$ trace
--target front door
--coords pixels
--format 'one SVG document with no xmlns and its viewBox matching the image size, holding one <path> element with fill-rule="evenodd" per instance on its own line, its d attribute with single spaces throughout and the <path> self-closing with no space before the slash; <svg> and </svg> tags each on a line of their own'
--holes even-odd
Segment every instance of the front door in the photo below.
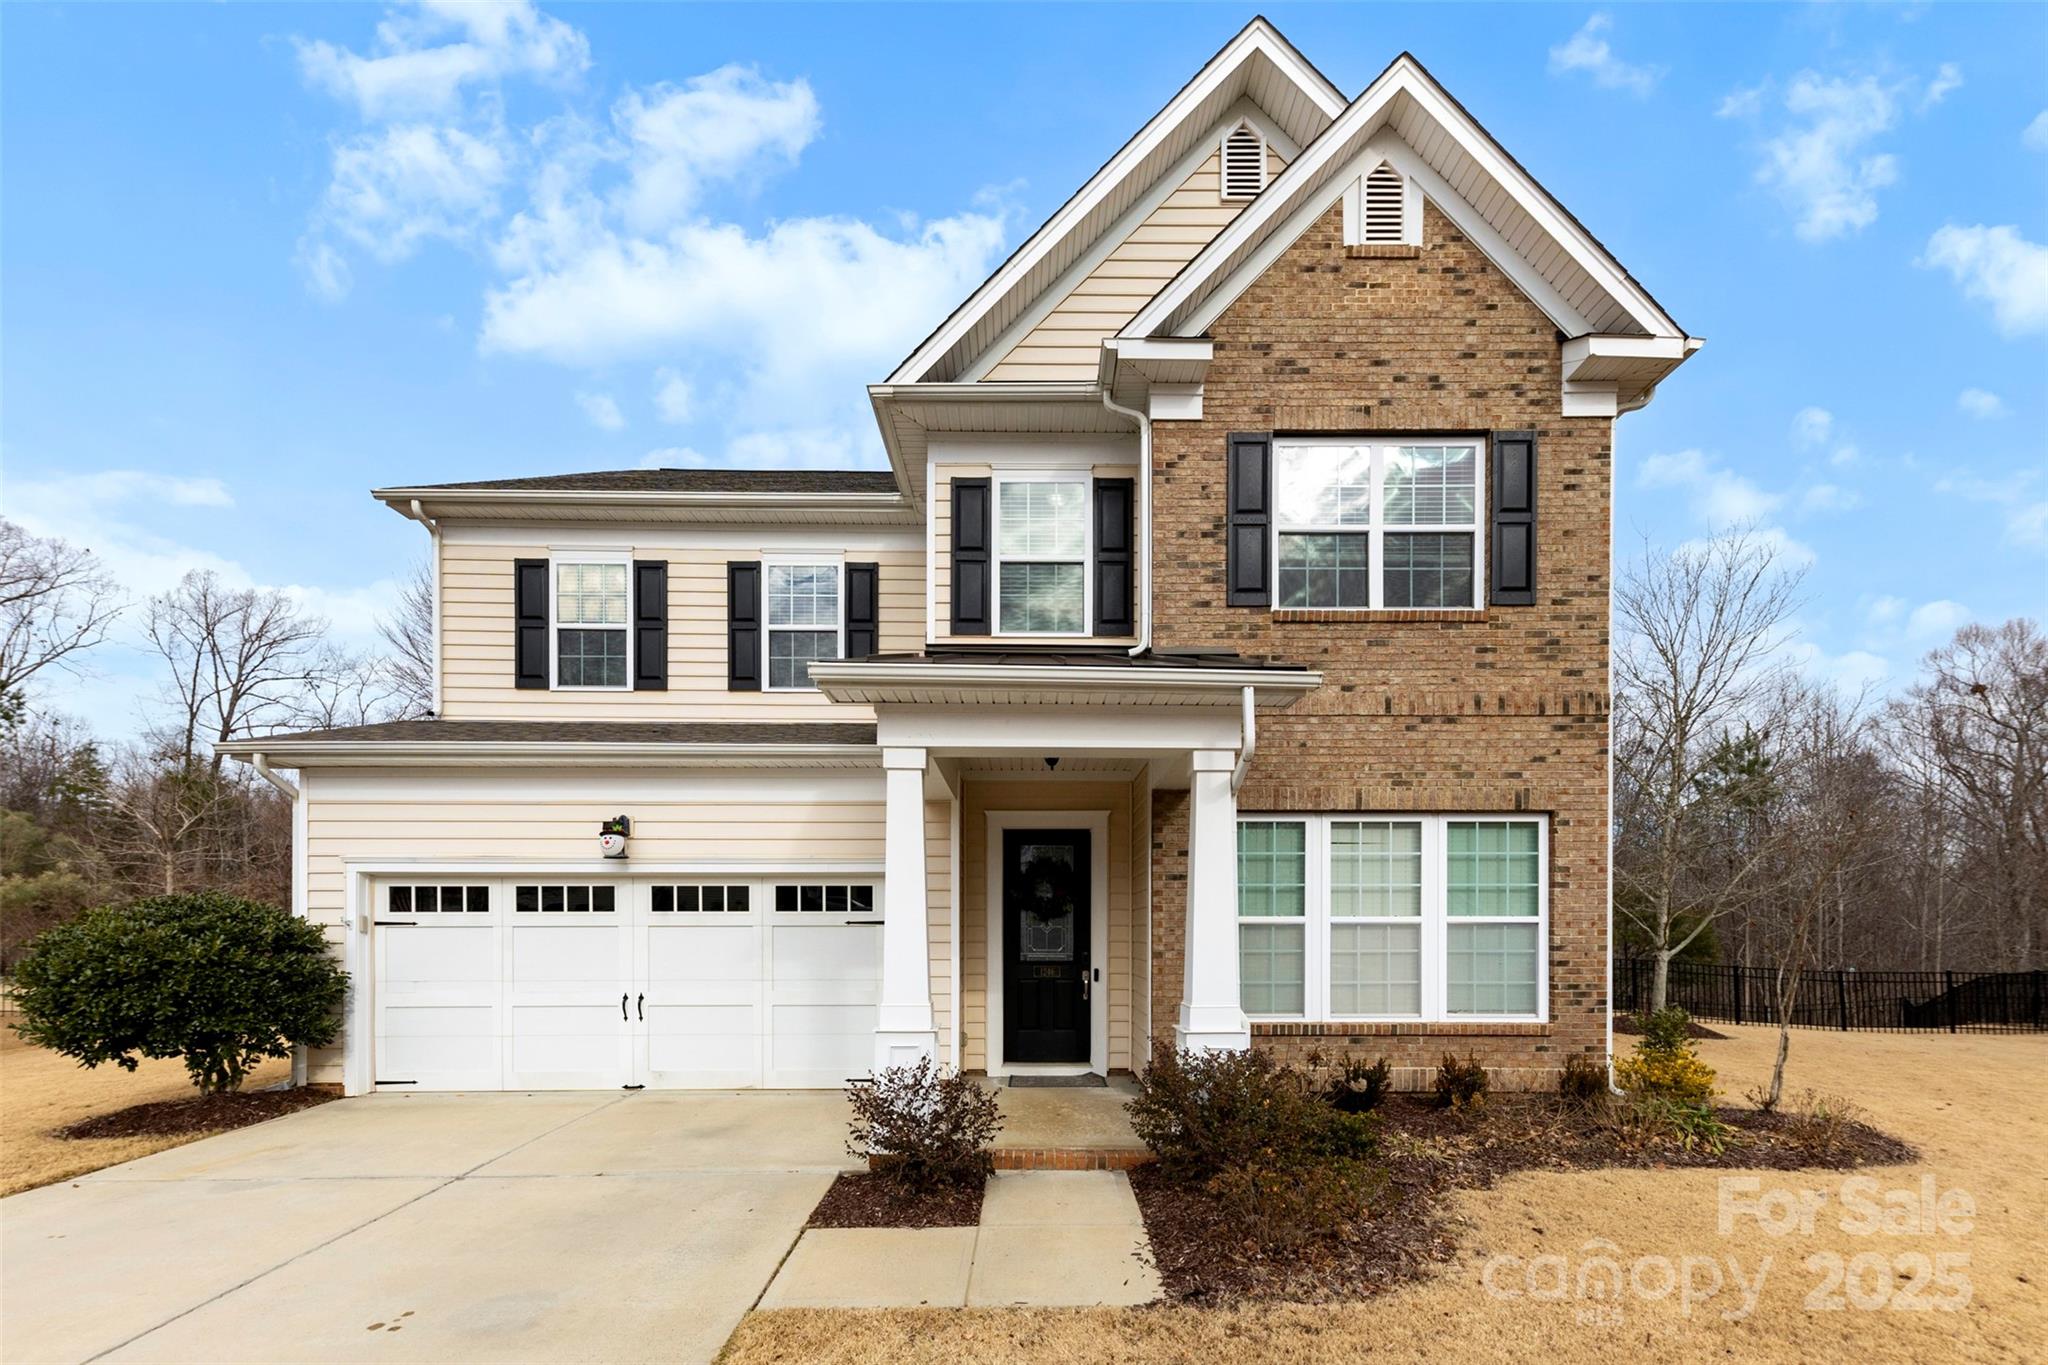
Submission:
<svg viewBox="0 0 2048 1365">
<path fill-rule="evenodd" d="M 1090 832 L 1083 830 L 1012 830 L 1003 832 L 1004 1050 L 1006 1061 L 1025 1063 L 1076 1063 L 1090 1060 Z"/>
</svg>

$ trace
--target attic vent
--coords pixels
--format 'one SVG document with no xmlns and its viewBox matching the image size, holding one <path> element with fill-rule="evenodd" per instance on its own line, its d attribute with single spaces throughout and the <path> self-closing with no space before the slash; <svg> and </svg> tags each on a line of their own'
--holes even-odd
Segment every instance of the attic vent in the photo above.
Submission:
<svg viewBox="0 0 2048 1365">
<path fill-rule="evenodd" d="M 1230 132 L 1224 142 L 1222 152 L 1222 197 L 1226 199 L 1248 199 L 1257 195 L 1266 185 L 1266 161 L 1264 140 L 1258 130 L 1248 123 L 1242 123 Z"/>
<path fill-rule="evenodd" d="M 1362 241 L 1366 243 L 1401 243 L 1404 239 L 1404 217 L 1405 179 L 1391 164 L 1383 163 L 1365 178 Z"/>
</svg>

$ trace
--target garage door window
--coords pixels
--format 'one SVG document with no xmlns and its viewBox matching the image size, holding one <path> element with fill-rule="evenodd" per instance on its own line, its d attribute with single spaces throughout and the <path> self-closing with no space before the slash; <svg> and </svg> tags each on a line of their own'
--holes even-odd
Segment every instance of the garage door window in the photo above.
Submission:
<svg viewBox="0 0 2048 1365">
<path fill-rule="evenodd" d="M 873 884 L 819 884 L 778 884 L 775 891 L 775 907 L 778 914 L 871 914 L 875 908 Z"/>
<path fill-rule="evenodd" d="M 616 886 L 607 884 L 526 884 L 515 887 L 515 913 L 616 913 Z"/>
<path fill-rule="evenodd" d="M 650 908 L 656 914 L 745 914 L 751 910 L 750 886 L 742 884 L 730 885 L 659 885 L 652 888 Z"/>
<path fill-rule="evenodd" d="M 488 885 L 395 885 L 388 888 L 387 907 L 391 914 L 445 913 L 489 913 L 490 889 Z"/>
</svg>

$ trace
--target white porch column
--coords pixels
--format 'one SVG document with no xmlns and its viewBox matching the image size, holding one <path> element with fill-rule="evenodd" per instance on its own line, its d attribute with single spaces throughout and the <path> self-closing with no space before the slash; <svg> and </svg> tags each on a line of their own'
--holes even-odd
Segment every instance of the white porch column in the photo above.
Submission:
<svg viewBox="0 0 2048 1365">
<path fill-rule="evenodd" d="M 1230 781 L 1236 753 L 1229 750 L 1197 750 L 1192 753 L 1183 993 L 1175 1034 L 1177 1046 L 1187 1049 L 1243 1050 L 1250 1046 L 1249 1026 L 1240 1006 L 1237 919 L 1236 805 Z"/>
<path fill-rule="evenodd" d="M 881 992 L 876 1029 L 875 1068 L 913 1064 L 922 1056 L 937 1057 L 937 1042 L 930 996 L 926 847 L 924 815 L 924 777 L 928 753 L 922 748 L 889 748 L 884 749 L 885 789 L 884 911 Z"/>
</svg>

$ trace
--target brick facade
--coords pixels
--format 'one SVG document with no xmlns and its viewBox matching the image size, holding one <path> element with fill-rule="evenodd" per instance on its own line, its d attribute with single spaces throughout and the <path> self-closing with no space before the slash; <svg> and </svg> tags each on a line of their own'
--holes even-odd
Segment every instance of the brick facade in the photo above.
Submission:
<svg viewBox="0 0 2048 1365">
<path fill-rule="evenodd" d="M 1606 1039 L 1608 646 L 1611 419 L 1562 417 L 1560 340 L 1556 327 L 1433 206 L 1426 207 L 1423 247 L 1399 252 L 1346 250 L 1336 207 L 1308 230 L 1216 322 L 1201 421 L 1154 424 L 1155 642 L 1161 650 L 1223 650 L 1282 659 L 1322 670 L 1326 685 L 1285 712 L 1261 715 L 1257 753 L 1238 803 L 1243 812 L 1541 812 L 1551 815 L 1549 1025 L 1260 1025 L 1257 1044 L 1295 1056 L 1312 1048 L 1387 1056 L 1417 1084 L 1447 1048 L 1476 1053 L 1508 1085 L 1548 1085 L 1566 1052 L 1603 1053 Z M 1390 612 L 1362 618 L 1225 606 L 1225 448 L 1230 431 L 1477 433 L 1528 428 L 1539 432 L 1537 605 L 1468 612 Z M 1159 793 L 1154 806 L 1154 1033 L 1170 1039 L 1180 993 L 1187 820 L 1185 794 Z"/>
</svg>

